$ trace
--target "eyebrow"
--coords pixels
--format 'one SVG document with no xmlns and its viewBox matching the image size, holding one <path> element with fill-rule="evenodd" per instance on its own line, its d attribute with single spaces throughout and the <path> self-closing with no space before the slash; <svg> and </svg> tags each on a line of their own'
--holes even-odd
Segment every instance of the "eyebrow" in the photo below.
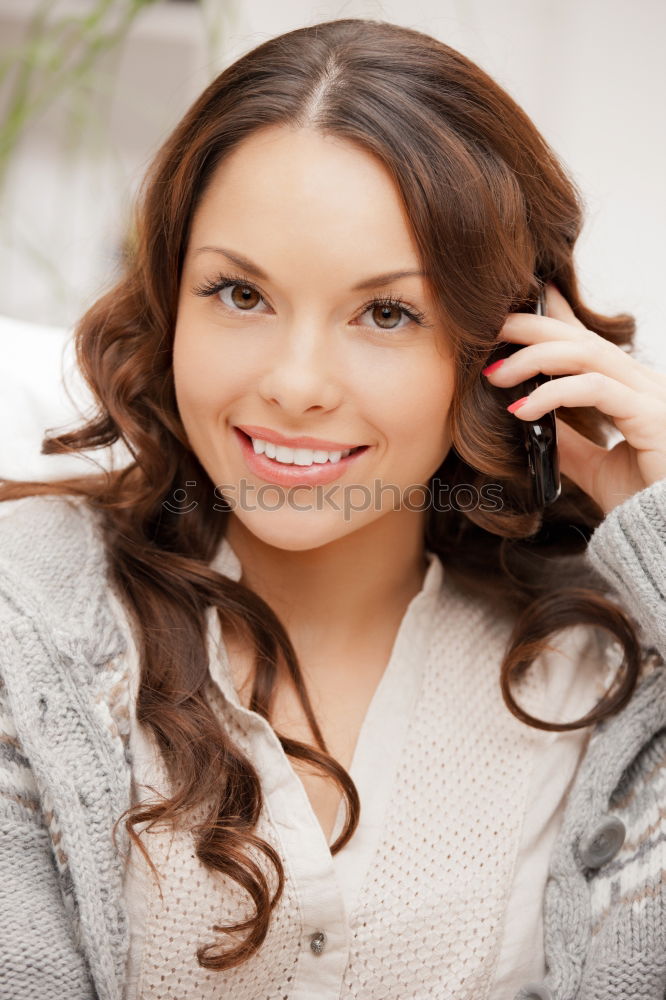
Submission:
<svg viewBox="0 0 666 1000">
<path fill-rule="evenodd" d="M 242 255 L 225 248 L 214 246 L 202 246 L 193 251 L 195 256 L 205 252 L 213 252 L 224 256 L 237 266 L 263 281 L 268 281 L 269 277 L 260 267 Z M 352 291 L 360 291 L 376 287 L 384 286 L 402 278 L 415 276 L 426 277 L 426 273 L 421 270 L 396 270 L 365 279 L 352 287 Z"/>
</svg>

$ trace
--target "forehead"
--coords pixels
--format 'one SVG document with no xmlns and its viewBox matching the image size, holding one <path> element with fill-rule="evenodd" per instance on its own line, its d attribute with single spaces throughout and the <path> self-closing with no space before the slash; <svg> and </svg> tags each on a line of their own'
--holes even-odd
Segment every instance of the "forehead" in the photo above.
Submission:
<svg viewBox="0 0 666 1000">
<path fill-rule="evenodd" d="M 306 253 L 317 253 L 346 246 L 346 255 L 380 254 L 389 265 L 417 263 L 417 253 L 402 198 L 387 169 L 375 156 L 346 139 L 309 129 L 267 127 L 244 140 L 218 165 L 199 203 L 191 227 L 191 245 L 219 241 L 256 254 L 257 244 L 268 254 L 300 245 Z"/>
</svg>

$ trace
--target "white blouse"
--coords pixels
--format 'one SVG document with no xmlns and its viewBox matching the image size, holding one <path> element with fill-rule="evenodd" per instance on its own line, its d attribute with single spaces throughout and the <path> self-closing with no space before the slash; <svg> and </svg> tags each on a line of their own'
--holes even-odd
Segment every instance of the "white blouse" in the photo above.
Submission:
<svg viewBox="0 0 666 1000">
<path fill-rule="evenodd" d="M 164 830 L 145 834 L 144 843 L 161 875 L 161 895 L 140 853 L 132 846 L 125 882 L 131 932 L 126 998 L 269 1000 L 421 1000 L 454 997 L 458 1000 L 511 1000 L 521 986 L 544 977 L 542 906 L 549 858 L 566 795 L 589 737 L 589 730 L 553 734 L 525 726 L 504 705 L 499 686 L 499 664 L 511 623 L 496 621 L 481 604 L 472 606 L 450 581 L 437 555 L 427 552 L 428 567 L 421 591 L 412 599 L 401 622 L 388 663 L 363 722 L 350 769 L 361 800 L 360 823 L 348 844 L 333 857 L 329 851 L 344 822 L 343 803 L 328 844 L 301 782 L 268 722 L 242 706 L 233 684 L 216 610 L 208 611 L 211 694 L 214 706 L 232 737 L 251 758 L 261 777 L 266 805 L 256 832 L 279 850 L 287 881 L 264 944 L 253 958 L 228 972 L 210 972 L 197 965 L 196 947 L 221 939 L 211 928 L 252 912 L 246 894 L 221 874 L 209 872 L 195 858 L 190 833 Z M 598 700 L 612 673 L 596 630 L 578 626 L 562 632 L 514 690 L 521 706 L 533 714 L 558 722 L 580 717 Z M 134 709 L 138 679 L 137 651 L 128 631 L 133 802 L 168 789 L 167 776 L 151 737 L 137 724 Z M 241 565 L 226 539 L 211 566 L 234 580 L 241 579 Z M 119 617 L 130 627 L 119 603 Z"/>
</svg>

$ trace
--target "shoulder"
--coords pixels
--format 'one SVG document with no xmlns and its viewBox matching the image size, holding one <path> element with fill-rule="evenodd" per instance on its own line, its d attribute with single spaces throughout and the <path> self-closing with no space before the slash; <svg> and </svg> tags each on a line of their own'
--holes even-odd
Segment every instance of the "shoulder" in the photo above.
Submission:
<svg viewBox="0 0 666 1000">
<path fill-rule="evenodd" d="M 84 498 L 71 494 L 27 497 L 0 504 L 0 625 L 19 617 L 44 617 L 59 625 L 88 605 L 106 584 L 106 556 L 101 527 L 101 514 L 93 509 Z"/>
</svg>

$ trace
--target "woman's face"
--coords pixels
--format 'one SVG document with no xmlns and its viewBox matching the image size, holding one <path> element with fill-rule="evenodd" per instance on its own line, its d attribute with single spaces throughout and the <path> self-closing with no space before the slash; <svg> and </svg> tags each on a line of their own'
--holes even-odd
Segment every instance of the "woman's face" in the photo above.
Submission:
<svg viewBox="0 0 666 1000">
<path fill-rule="evenodd" d="M 424 490 L 414 492 L 410 513 L 398 509 L 411 487 L 427 484 L 449 450 L 448 413 L 454 385 L 453 357 L 422 273 L 379 279 L 390 272 L 421 272 L 421 266 L 400 197 L 387 171 L 377 159 L 349 142 L 310 130 L 270 127 L 242 142 L 218 168 L 195 213 L 182 274 L 174 344 L 174 377 L 179 412 L 191 446 L 220 496 L 224 496 L 245 528 L 268 544 L 292 550 L 311 549 L 361 529 L 380 518 L 423 518 Z M 317 446 L 257 454 L 264 440 L 306 437 L 325 442 Z M 337 462 L 335 444 L 363 449 Z M 389 296 L 401 305 L 376 302 Z"/>
</svg>

